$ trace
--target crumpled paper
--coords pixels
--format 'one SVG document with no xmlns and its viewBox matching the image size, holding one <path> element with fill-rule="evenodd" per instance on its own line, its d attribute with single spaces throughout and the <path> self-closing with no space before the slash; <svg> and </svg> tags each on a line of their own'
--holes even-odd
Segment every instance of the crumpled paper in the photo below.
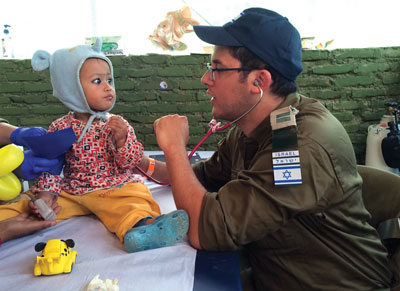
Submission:
<svg viewBox="0 0 400 291">
<path fill-rule="evenodd" d="M 193 32 L 193 25 L 199 25 L 200 23 L 196 20 L 192 18 L 190 9 L 186 4 L 182 9 L 175 11 L 171 11 L 167 13 L 165 20 L 159 23 L 157 27 L 149 38 L 152 42 L 155 45 L 162 48 L 163 50 L 180 51 L 187 49 L 187 45 L 181 41 L 181 39 L 185 33 Z"/>
<path fill-rule="evenodd" d="M 112 282 L 111 279 L 100 280 L 99 275 L 98 273 L 90 282 L 88 285 L 86 290 L 89 291 L 119 291 L 119 286 L 117 285 L 118 281 L 118 279 L 114 279 Z"/>
</svg>

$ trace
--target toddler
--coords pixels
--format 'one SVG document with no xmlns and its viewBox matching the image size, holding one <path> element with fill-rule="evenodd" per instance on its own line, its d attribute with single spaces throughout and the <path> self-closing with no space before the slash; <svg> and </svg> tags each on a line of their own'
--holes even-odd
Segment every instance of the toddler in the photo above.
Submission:
<svg viewBox="0 0 400 291">
<path fill-rule="evenodd" d="M 133 128 L 120 116 L 109 113 L 116 101 L 116 93 L 114 87 L 112 62 L 101 53 L 101 38 L 98 38 L 94 46 L 82 45 L 69 49 L 60 49 L 52 55 L 44 51 L 37 51 L 32 58 L 32 68 L 37 71 L 49 68 L 54 95 L 73 111 L 56 120 L 50 125 L 49 132 L 55 131 L 71 127 L 78 139 L 66 154 L 63 177 L 45 171 L 35 182 L 31 192 L 51 206 L 56 199 L 61 209 L 57 214 L 57 221 L 80 215 L 94 214 L 102 221 L 109 231 L 116 234 L 129 253 L 171 245 L 178 241 L 188 232 L 188 216 L 184 210 L 177 210 L 165 215 L 160 215 L 160 209 L 140 177 L 134 175 L 133 170 L 143 159 L 143 146 L 136 138 Z M 23 200 L 16 203 L 0 206 L 0 221 L 25 211 L 29 208 L 38 215 L 36 206 Z"/>
</svg>

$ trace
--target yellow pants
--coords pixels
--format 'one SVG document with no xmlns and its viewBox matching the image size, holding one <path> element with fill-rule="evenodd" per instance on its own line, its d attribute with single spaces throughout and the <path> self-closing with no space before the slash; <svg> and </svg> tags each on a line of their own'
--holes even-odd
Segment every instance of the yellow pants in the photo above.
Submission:
<svg viewBox="0 0 400 291">
<path fill-rule="evenodd" d="M 156 217 L 162 214 L 158 205 L 154 200 L 148 188 L 144 185 L 140 183 L 130 183 L 108 189 L 104 189 L 91 192 L 84 195 L 72 195 L 62 190 L 57 201 L 62 208 L 57 215 L 57 221 L 61 221 L 73 217 L 91 214 L 95 214 L 103 223 L 110 232 L 115 233 L 122 243 L 125 233 L 135 225 L 140 220 L 148 216 Z M 13 217 L 25 211 L 29 211 L 28 200 L 21 200 L 10 204 L 0 205 L 0 221 Z"/>
</svg>

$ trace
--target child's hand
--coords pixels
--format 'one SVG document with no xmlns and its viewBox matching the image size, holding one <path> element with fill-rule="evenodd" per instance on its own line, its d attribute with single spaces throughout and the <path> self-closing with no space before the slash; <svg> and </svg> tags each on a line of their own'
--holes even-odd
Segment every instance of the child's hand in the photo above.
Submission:
<svg viewBox="0 0 400 291">
<path fill-rule="evenodd" d="M 37 199 L 42 199 L 45 203 L 51 207 L 56 214 L 61 210 L 61 206 L 58 205 L 57 201 L 57 197 L 56 195 L 49 192 L 46 192 L 42 191 L 44 192 L 39 192 L 36 196 Z M 31 212 L 35 214 L 36 216 L 41 217 L 38 209 L 36 205 L 31 201 L 29 204 L 29 205 Z"/>
<path fill-rule="evenodd" d="M 111 130 L 112 135 L 117 149 L 118 149 L 124 145 L 126 141 L 127 135 L 127 126 L 125 122 L 118 116 L 112 116 L 109 120 L 107 125 Z"/>
</svg>

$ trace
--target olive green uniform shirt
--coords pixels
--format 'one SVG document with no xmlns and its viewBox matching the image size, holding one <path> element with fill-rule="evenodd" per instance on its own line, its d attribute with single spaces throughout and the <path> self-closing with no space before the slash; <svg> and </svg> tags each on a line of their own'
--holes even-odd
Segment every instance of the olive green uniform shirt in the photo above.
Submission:
<svg viewBox="0 0 400 291">
<path fill-rule="evenodd" d="M 296 119 L 298 130 L 298 146 L 300 157 L 302 180 L 302 185 L 274 186 L 272 163 L 272 132 L 269 116 L 248 137 L 237 127 L 232 128 L 218 145 L 218 149 L 209 160 L 194 165 L 194 170 L 201 183 L 208 189 L 217 188 L 219 192 L 207 192 L 202 204 L 199 225 L 199 235 L 201 247 L 205 250 L 217 251 L 245 249 L 253 272 L 253 280 L 257 290 L 374 290 L 388 288 L 391 280 L 386 250 L 379 240 L 376 230 L 368 224 L 369 214 L 365 208 L 361 194 L 362 180 L 357 171 L 355 156 L 351 142 L 345 130 L 338 120 L 318 101 L 296 94 L 290 94 L 278 108 L 291 105 L 299 110 Z"/>
</svg>

